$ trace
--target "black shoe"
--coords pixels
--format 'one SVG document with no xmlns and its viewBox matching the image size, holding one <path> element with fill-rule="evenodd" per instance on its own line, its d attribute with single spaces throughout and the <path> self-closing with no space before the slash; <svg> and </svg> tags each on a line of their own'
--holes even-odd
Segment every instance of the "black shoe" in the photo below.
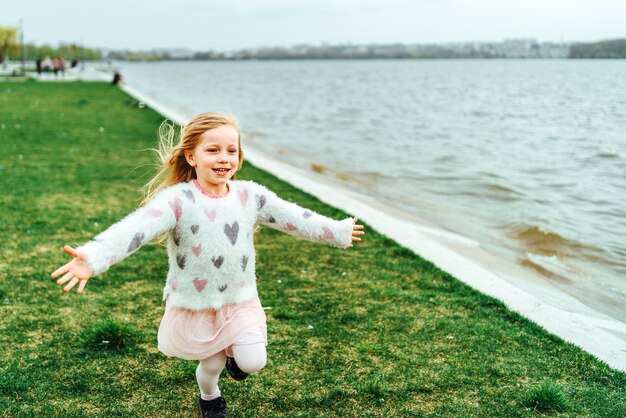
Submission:
<svg viewBox="0 0 626 418">
<path fill-rule="evenodd" d="M 226 402 L 224 398 L 219 397 L 210 401 L 203 400 L 202 398 L 198 398 L 198 405 L 200 412 L 201 418 L 227 418 L 226 411 Z"/>
<path fill-rule="evenodd" d="M 245 380 L 249 374 L 241 370 L 237 364 L 234 358 L 230 357 L 227 357 L 226 364 L 226 369 L 228 373 L 234 380 L 239 381 Z"/>
</svg>

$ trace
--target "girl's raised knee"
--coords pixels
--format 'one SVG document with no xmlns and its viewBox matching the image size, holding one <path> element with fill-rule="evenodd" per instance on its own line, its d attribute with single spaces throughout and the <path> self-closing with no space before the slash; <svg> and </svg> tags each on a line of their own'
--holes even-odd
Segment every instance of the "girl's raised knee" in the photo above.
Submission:
<svg viewBox="0 0 626 418">
<path fill-rule="evenodd" d="M 243 371 L 247 373 L 254 373 L 258 372 L 265 367 L 266 363 L 266 356 L 264 355 L 263 357 L 255 358 L 236 358 L 235 360 L 239 368 Z"/>
<path fill-rule="evenodd" d="M 236 363 L 241 370 L 247 373 L 254 373 L 259 371 L 265 367 L 267 358 L 264 344 L 256 344 L 252 345 L 233 346 L 233 352 Z"/>
</svg>

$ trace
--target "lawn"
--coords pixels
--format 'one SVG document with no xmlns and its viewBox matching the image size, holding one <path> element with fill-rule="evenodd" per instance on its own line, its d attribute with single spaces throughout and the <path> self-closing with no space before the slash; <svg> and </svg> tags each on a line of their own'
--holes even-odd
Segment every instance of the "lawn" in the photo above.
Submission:
<svg viewBox="0 0 626 418">
<path fill-rule="evenodd" d="M 480 294 L 367 226 L 367 236 L 352 250 L 340 250 L 295 239 L 265 227 L 256 236 L 259 293 L 268 316 L 268 363 L 265 369 L 240 383 L 223 376 L 220 387 L 233 417 L 295 416 L 312 417 L 520 417 L 545 416 L 626 417 L 626 376 L 511 311 L 498 301 Z M 156 334 L 164 306 L 161 297 L 168 264 L 164 247 L 153 242 L 103 275 L 90 280 L 84 295 L 65 294 L 49 274 L 68 260 L 62 250 L 63 244 L 80 245 L 135 208 L 142 199 L 140 189 L 153 171 L 151 148 L 156 147 L 156 130 L 164 118 L 110 84 L 81 82 L 47 83 L 0 80 L 0 373 L 0 414 L 5 417 L 64 416 L 143 417 L 196 417 L 195 362 L 167 358 L 156 350 Z M 337 219 L 346 214 L 246 163 L 239 177 L 265 184 L 280 196 Z"/>
</svg>

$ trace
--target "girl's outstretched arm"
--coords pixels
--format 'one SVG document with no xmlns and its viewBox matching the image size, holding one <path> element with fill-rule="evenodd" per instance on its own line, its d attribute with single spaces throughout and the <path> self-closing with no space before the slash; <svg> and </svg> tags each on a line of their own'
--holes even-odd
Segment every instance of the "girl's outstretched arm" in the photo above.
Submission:
<svg viewBox="0 0 626 418">
<path fill-rule="evenodd" d="M 263 186 L 256 185 L 255 196 L 257 207 L 257 222 L 281 231 L 293 236 L 315 242 L 320 242 L 340 248 L 351 248 L 354 242 L 361 241 L 360 236 L 364 235 L 363 225 L 357 225 L 357 219 L 351 217 L 340 221 L 334 220 L 293 203 L 280 198 L 274 193 Z"/>
<path fill-rule="evenodd" d="M 80 294 L 83 292 L 89 278 L 93 276 L 93 271 L 87 262 L 85 255 L 71 247 L 67 245 L 64 247 L 64 251 L 74 258 L 72 260 L 61 267 L 51 274 L 51 278 L 57 278 L 59 275 L 64 274 L 57 282 L 58 285 L 62 285 L 69 281 L 69 283 L 62 289 L 66 292 L 70 291 L 79 282 L 77 293 Z"/>
<path fill-rule="evenodd" d="M 64 247 L 65 252 L 75 258 L 51 274 L 54 279 L 63 273 L 65 275 L 58 280 L 59 285 L 69 282 L 63 290 L 68 291 L 79 283 L 78 293 L 82 293 L 88 279 L 104 272 L 112 266 L 129 256 L 154 237 L 170 230 L 174 227 L 185 209 L 185 201 L 190 199 L 184 188 L 174 186 L 162 191 L 146 205 L 141 207 L 113 225 L 90 241 L 75 249 L 68 246 Z"/>
</svg>

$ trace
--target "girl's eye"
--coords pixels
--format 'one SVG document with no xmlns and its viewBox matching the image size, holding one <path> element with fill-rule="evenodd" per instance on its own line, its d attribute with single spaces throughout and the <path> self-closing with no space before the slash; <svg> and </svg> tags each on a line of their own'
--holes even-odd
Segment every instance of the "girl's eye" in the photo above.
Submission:
<svg viewBox="0 0 626 418">
<path fill-rule="evenodd" d="M 231 153 L 237 153 L 237 150 L 236 149 L 232 149 L 228 151 Z"/>
<path fill-rule="evenodd" d="M 215 149 L 208 149 L 207 152 L 213 153 L 218 151 Z"/>
</svg>

